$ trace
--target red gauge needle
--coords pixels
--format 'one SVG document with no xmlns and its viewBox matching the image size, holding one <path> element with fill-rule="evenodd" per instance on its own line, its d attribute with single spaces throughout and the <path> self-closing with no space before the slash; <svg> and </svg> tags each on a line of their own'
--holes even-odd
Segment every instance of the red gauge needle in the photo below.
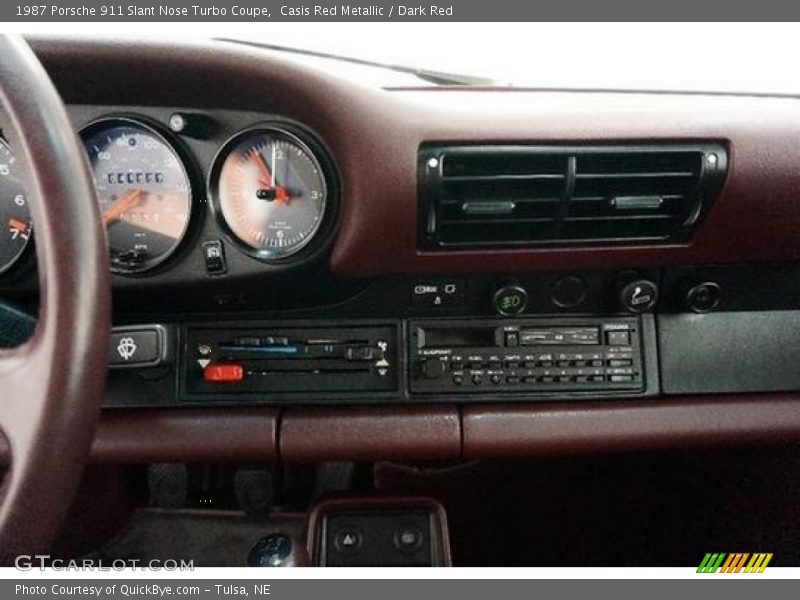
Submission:
<svg viewBox="0 0 800 600">
<path fill-rule="evenodd" d="M 269 190 L 274 190 L 274 198 L 277 202 L 288 205 L 291 197 L 284 187 L 275 185 L 275 181 L 273 176 L 263 157 L 256 148 L 251 148 L 249 155 L 249 159 L 255 166 L 259 174 L 259 184 L 264 186 Z"/>
<path fill-rule="evenodd" d="M 143 192 L 141 189 L 134 189 L 124 195 L 115 201 L 107 210 L 103 212 L 102 217 L 103 224 L 107 226 L 111 223 L 119 219 L 124 213 L 132 208 L 138 203 Z"/>
</svg>

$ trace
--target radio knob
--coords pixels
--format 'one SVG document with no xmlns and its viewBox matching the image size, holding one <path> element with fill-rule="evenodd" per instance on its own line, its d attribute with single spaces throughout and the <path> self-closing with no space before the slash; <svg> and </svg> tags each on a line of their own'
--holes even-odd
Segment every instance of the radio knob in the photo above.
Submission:
<svg viewBox="0 0 800 600">
<path fill-rule="evenodd" d="M 437 358 L 427 358 L 422 361 L 421 368 L 422 375 L 427 379 L 438 379 L 444 372 L 444 365 L 442 361 Z"/>
<path fill-rule="evenodd" d="M 637 314 L 649 312 L 654 308 L 658 300 L 658 288 L 656 284 L 650 280 L 637 278 L 621 285 L 618 292 L 619 296 L 619 300 L 622 308 L 628 312 Z"/>
</svg>

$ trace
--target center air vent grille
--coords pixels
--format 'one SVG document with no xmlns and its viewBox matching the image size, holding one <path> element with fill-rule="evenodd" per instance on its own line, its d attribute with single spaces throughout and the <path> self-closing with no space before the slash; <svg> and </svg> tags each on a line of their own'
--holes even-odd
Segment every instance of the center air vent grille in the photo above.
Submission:
<svg viewBox="0 0 800 600">
<path fill-rule="evenodd" d="M 710 143 L 679 145 L 550 147 L 540 146 L 470 146 L 424 145 L 419 153 L 421 246 L 427 248 L 461 247 L 465 248 L 565 244 L 677 242 L 688 238 L 707 212 L 720 190 L 727 168 L 727 154 L 723 145 Z"/>
</svg>

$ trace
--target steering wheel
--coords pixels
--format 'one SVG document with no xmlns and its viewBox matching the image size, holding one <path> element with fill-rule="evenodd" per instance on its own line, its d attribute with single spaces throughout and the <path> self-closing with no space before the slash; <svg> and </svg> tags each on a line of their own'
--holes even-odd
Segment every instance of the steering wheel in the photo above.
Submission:
<svg viewBox="0 0 800 600">
<path fill-rule="evenodd" d="M 2 35 L 0 39 L 0 100 L 12 126 L 8 132 L 8 140 L 28 171 L 30 207 L 35 228 L 39 281 L 40 310 L 38 324 L 29 342 L 10 351 L 0 351 L 0 429 L 9 446 L 10 466 L 0 488 L 0 565 L 12 563 L 17 555 L 45 553 L 55 537 L 76 490 L 93 439 L 104 388 L 107 365 L 107 345 L 110 316 L 110 282 L 105 238 L 86 160 L 64 106 L 47 73 L 21 37 Z"/>
</svg>

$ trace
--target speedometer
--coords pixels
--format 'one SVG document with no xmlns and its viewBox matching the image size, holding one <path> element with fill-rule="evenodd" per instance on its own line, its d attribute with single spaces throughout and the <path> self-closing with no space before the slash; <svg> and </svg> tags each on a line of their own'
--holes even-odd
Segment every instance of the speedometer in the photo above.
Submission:
<svg viewBox="0 0 800 600">
<path fill-rule="evenodd" d="M 217 159 L 211 174 L 210 189 L 215 209 L 223 225 L 242 249 L 250 255 L 268 262 L 282 260 L 297 254 L 315 240 L 325 221 L 332 200 L 328 172 L 324 169 L 320 149 L 315 151 L 296 134 L 282 127 L 270 126 L 249 130 L 238 135 L 225 145 Z"/>
<path fill-rule="evenodd" d="M 111 267 L 115 273 L 137 273 L 151 269 L 165 261 L 178 247 L 187 230 L 192 206 L 191 182 L 185 165 L 175 147 L 153 127 L 140 121 L 124 118 L 102 120 L 91 125 L 81 132 L 92 170 L 103 222 L 107 229 Z"/>
<path fill-rule="evenodd" d="M 11 148 L 0 138 L 0 227 L 0 273 L 9 269 L 22 254 L 30 240 L 31 230 L 31 219 L 25 189 L 19 175 L 14 154 Z"/>
</svg>

